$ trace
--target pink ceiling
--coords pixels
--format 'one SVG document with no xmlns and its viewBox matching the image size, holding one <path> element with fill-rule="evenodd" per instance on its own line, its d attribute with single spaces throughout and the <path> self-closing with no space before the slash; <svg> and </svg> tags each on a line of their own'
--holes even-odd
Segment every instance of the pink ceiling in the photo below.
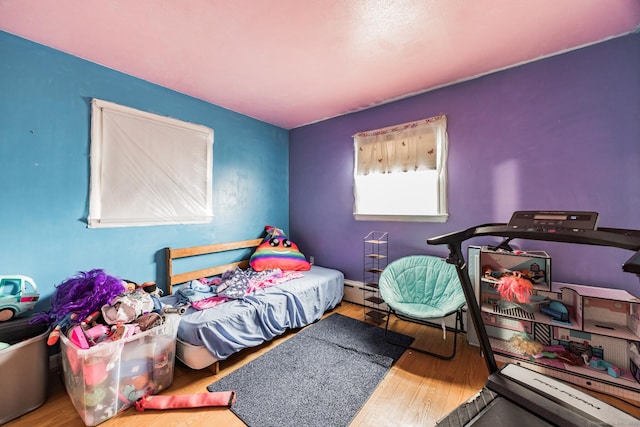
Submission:
<svg viewBox="0 0 640 427">
<path fill-rule="evenodd" d="M 640 24 L 640 1 L 634 0 L 206 0 L 0 0 L 0 29 L 128 74 L 288 129 L 377 105 L 421 92 L 636 31 Z"/>
</svg>

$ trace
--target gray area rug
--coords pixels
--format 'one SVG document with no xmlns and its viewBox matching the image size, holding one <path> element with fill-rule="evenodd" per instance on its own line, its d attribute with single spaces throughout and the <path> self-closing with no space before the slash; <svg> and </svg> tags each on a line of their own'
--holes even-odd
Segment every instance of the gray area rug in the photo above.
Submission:
<svg viewBox="0 0 640 427">
<path fill-rule="evenodd" d="M 384 377 L 395 360 L 401 356 L 405 348 L 386 343 L 382 328 L 336 313 L 304 329 L 286 341 L 244 366 L 208 386 L 209 391 L 236 390 L 237 402 L 231 409 L 244 423 L 251 427 L 316 426 L 347 426 L 352 420 Z M 410 345 L 414 338 L 389 331 L 394 342 Z"/>
</svg>

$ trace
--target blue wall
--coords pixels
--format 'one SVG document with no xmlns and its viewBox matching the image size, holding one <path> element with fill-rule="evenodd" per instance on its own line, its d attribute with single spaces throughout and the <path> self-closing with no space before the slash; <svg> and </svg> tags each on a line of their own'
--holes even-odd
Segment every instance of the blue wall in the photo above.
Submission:
<svg viewBox="0 0 640 427">
<path fill-rule="evenodd" d="M 24 274 L 34 278 L 44 299 L 37 307 L 46 309 L 55 285 L 80 271 L 101 267 L 113 275 L 138 282 L 155 281 L 164 286 L 164 246 L 181 247 L 260 237 L 267 224 L 289 229 L 288 160 L 288 131 L 28 41 L 0 31 L 0 240 L 0 274 Z M 95 97 L 150 112 L 214 128 L 214 221 L 205 225 L 165 226 L 106 229 L 87 229 L 89 187 L 90 100 Z"/>
<path fill-rule="evenodd" d="M 290 206 L 291 230 L 301 247 L 312 248 L 316 263 L 341 269 L 349 279 L 363 280 L 362 239 L 371 229 L 390 232 L 389 252 L 391 260 L 408 254 L 423 253 L 445 256 L 446 247 L 427 246 L 425 239 L 480 224 L 507 222 L 514 210 L 595 210 L 601 214 L 600 226 L 640 229 L 640 34 L 633 34 L 388 104 L 291 130 L 290 139 Z M 438 115 L 447 114 L 449 141 L 449 219 L 445 224 L 355 221 L 353 217 L 353 135 L 358 132 Z M 622 272 L 620 265 L 632 255 L 629 251 L 609 248 L 577 247 L 569 244 L 519 241 L 522 249 L 546 249 L 552 257 L 552 276 L 555 281 L 620 287 L 640 296 L 638 277 Z"/>
</svg>

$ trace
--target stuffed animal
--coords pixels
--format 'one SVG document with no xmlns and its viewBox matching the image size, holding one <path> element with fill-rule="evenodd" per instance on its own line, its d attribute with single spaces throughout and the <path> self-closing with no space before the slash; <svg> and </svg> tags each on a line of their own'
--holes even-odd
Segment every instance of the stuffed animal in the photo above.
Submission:
<svg viewBox="0 0 640 427">
<path fill-rule="evenodd" d="M 271 226 L 265 226 L 267 234 L 262 243 L 256 249 L 250 259 L 250 264 L 254 271 L 262 271 L 270 269 L 275 269 L 301 271 L 309 270 L 311 266 L 294 242 L 292 242 L 282 230 Z"/>
</svg>

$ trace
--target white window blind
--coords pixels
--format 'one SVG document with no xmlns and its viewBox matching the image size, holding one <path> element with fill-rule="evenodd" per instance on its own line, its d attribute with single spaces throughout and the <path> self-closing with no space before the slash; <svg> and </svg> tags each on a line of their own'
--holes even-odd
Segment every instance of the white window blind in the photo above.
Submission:
<svg viewBox="0 0 640 427">
<path fill-rule="evenodd" d="M 93 228 L 206 223 L 211 221 L 213 216 L 212 195 L 213 131 L 207 127 L 157 115 L 97 99 L 92 99 L 91 141 L 91 175 L 88 226 Z"/>
<path fill-rule="evenodd" d="M 446 116 L 439 116 L 394 126 L 360 133 L 354 135 L 355 166 L 354 171 L 354 217 L 359 220 L 383 220 L 444 222 L 448 217 L 446 191 L 448 142 L 446 128 Z"/>
</svg>

